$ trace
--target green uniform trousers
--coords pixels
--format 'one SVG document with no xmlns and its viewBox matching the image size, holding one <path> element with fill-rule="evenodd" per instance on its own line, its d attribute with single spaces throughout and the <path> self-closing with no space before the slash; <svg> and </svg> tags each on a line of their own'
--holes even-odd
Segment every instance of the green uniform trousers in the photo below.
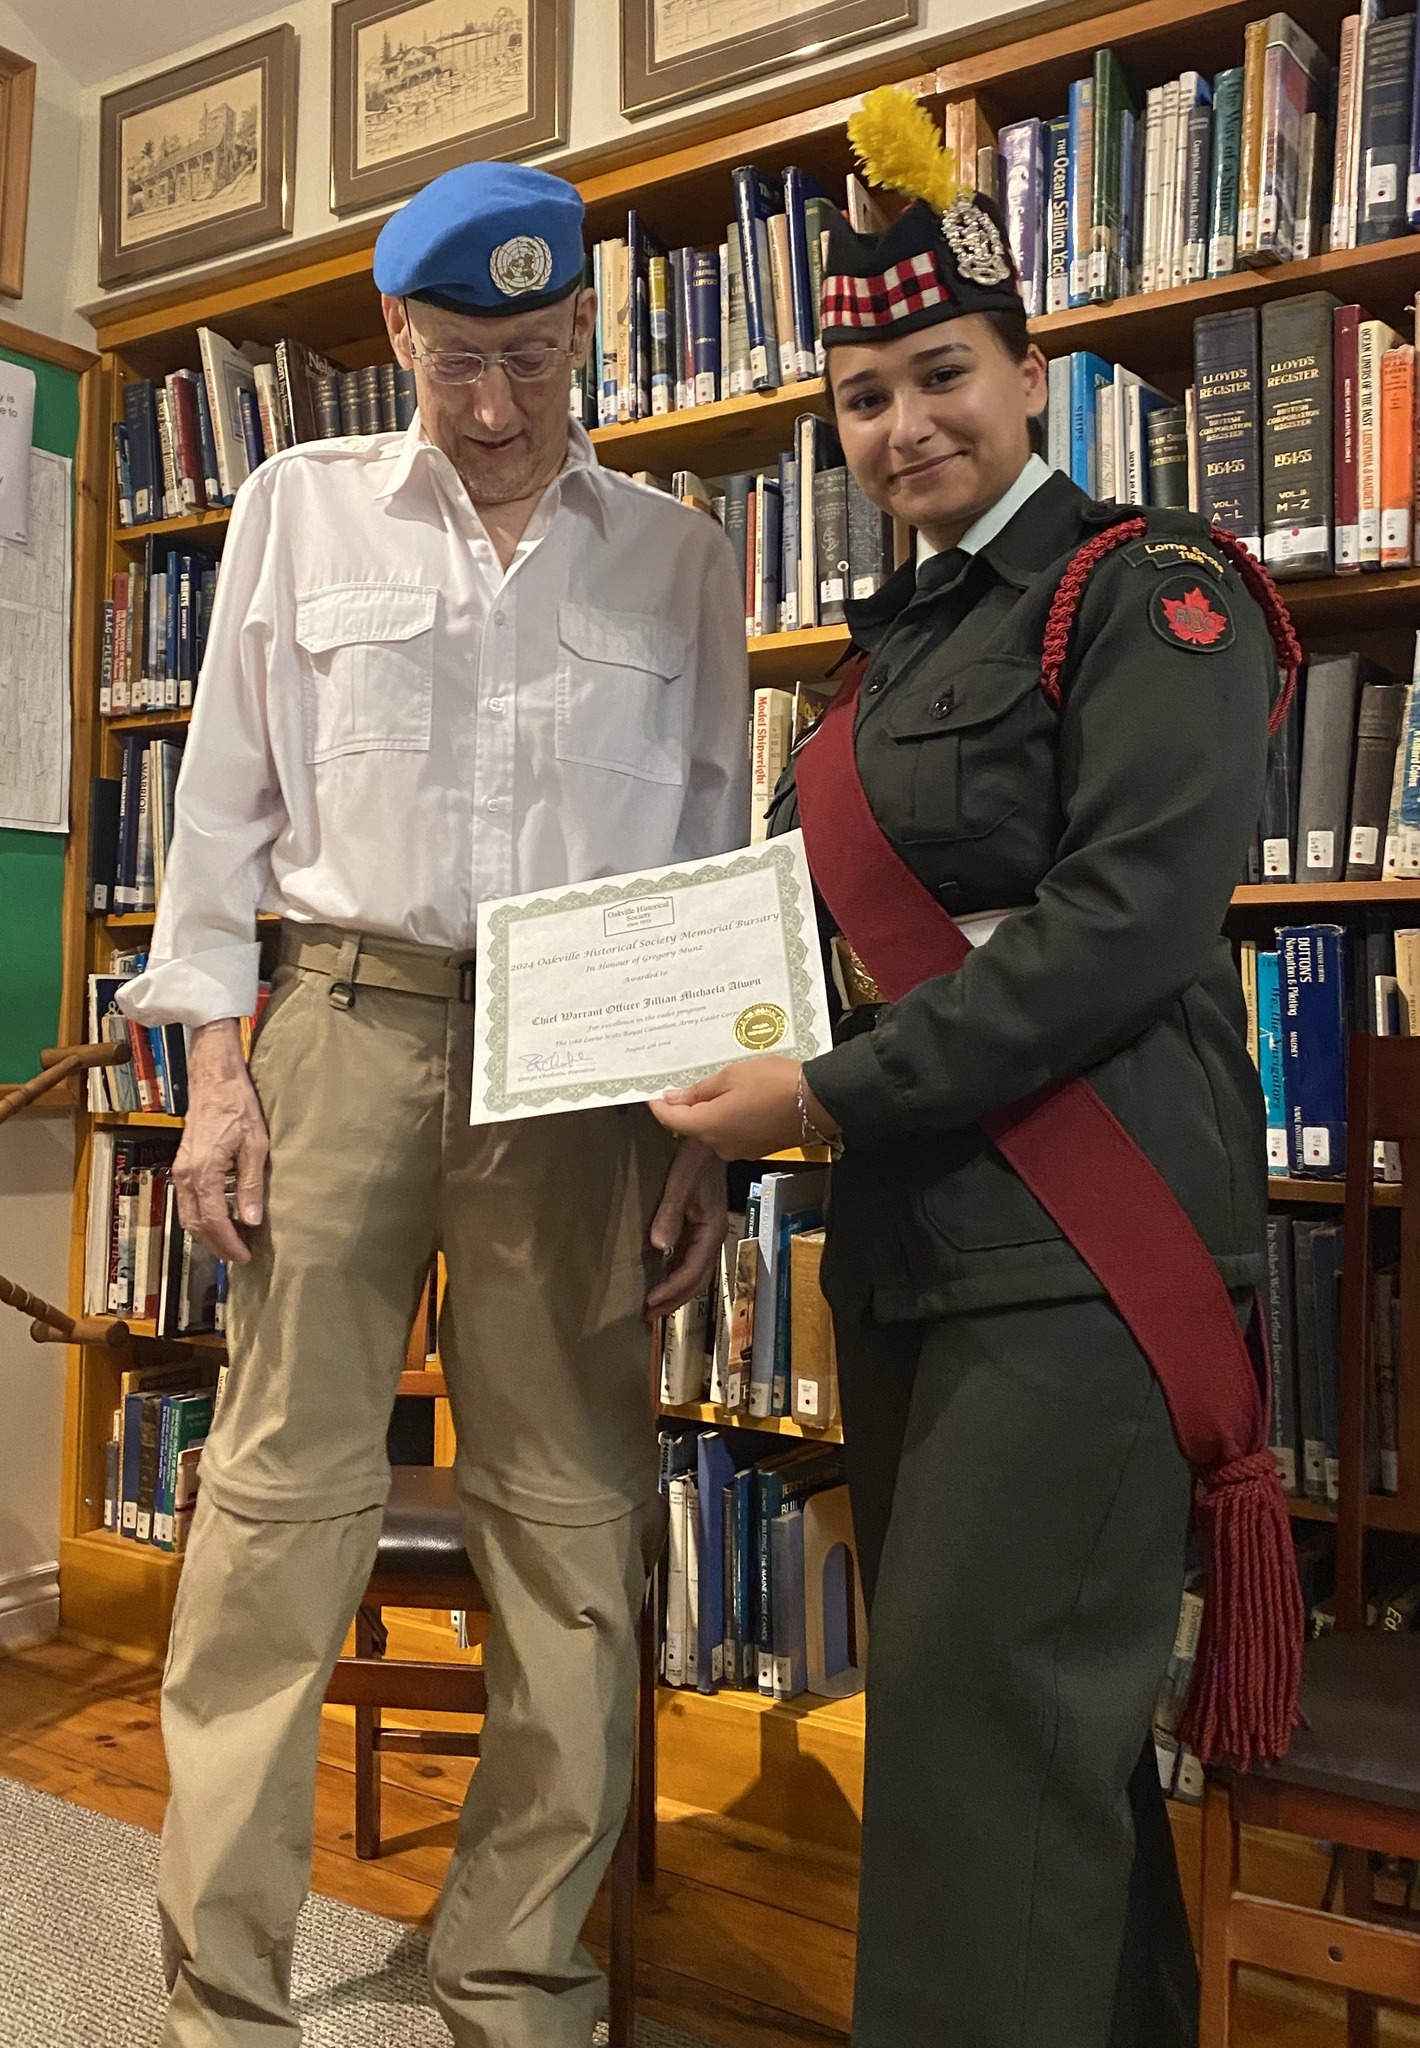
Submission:
<svg viewBox="0 0 1420 2048">
<path fill-rule="evenodd" d="M 301 2030 L 290 2000 L 291 1939 L 310 1876 L 319 1713 L 331 1669 L 370 1574 L 389 1479 L 384 1439 L 422 1278 L 437 1247 L 449 1270 L 441 1347 L 458 1436 L 456 1468 L 468 1550 L 492 1611 L 482 1747 L 431 1936 L 431 1990 L 458 2048 L 588 2048 L 605 1988 L 580 1932 L 627 1809 L 631 1781 L 640 1602 L 662 1525 L 644 1303 L 646 1235 L 672 1147 L 645 1110 L 605 1110 L 470 1129 L 472 1006 L 394 986 L 421 968 L 417 950 L 381 943 L 377 959 L 320 930 L 291 934 L 251 1064 L 272 1140 L 266 1220 L 231 1283 L 231 1369 L 202 1461 L 202 1485 L 175 1614 L 161 1713 L 172 1786 L 160 1860 L 159 1899 L 170 2001 L 163 2048 L 295 2048 Z"/>
<path fill-rule="evenodd" d="M 1110 1305 L 1099 1299 L 989 1310 L 928 1323 L 887 1325 L 836 1311 L 848 1470 L 870 1619 L 864 1831 L 854 2048 L 1188 2048 L 1196 2033 L 1195 1963 L 1148 1726 L 1178 1620 L 1191 1484 L 1152 1371 Z"/>
</svg>

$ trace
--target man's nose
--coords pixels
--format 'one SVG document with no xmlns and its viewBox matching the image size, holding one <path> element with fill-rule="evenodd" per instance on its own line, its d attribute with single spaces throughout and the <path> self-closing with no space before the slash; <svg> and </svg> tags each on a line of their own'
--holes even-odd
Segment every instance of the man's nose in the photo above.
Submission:
<svg viewBox="0 0 1420 2048">
<path fill-rule="evenodd" d="M 512 384 L 504 368 L 497 364 L 490 364 L 471 389 L 471 406 L 474 418 L 481 429 L 493 433 L 509 431 L 518 417 L 518 408 Z"/>
</svg>

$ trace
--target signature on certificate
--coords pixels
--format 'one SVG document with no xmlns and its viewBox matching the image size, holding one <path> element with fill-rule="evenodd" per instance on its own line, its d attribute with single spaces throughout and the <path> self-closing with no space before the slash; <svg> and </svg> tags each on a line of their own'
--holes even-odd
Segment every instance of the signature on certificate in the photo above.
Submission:
<svg viewBox="0 0 1420 2048">
<path fill-rule="evenodd" d="M 543 1077 L 560 1077 L 583 1071 L 594 1063 L 591 1055 L 582 1051 L 569 1049 L 560 1051 L 524 1052 L 518 1056 L 518 1066 L 525 1075 Z"/>
</svg>

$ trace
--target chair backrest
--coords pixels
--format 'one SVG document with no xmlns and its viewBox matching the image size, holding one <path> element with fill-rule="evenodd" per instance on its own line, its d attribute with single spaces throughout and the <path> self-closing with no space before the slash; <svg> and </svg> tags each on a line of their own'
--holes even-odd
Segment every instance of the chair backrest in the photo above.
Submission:
<svg viewBox="0 0 1420 2048">
<path fill-rule="evenodd" d="M 1340 1350 L 1337 1627 L 1364 1627 L 1363 1562 L 1369 1486 L 1366 1411 L 1375 1332 L 1376 1283 L 1373 1270 L 1374 1148 L 1377 1140 L 1398 1141 L 1401 1164 L 1399 1295 L 1402 1303 L 1394 1368 L 1398 1399 L 1399 1494 L 1386 1503 L 1385 1525 L 1420 1532 L 1420 1038 L 1381 1038 L 1358 1034 L 1350 1042 Z"/>
</svg>

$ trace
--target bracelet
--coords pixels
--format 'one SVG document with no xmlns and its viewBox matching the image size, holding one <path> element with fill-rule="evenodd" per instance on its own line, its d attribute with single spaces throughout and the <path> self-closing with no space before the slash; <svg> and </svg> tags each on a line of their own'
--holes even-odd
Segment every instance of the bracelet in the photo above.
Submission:
<svg viewBox="0 0 1420 2048">
<path fill-rule="evenodd" d="M 843 1149 L 841 1138 L 831 1137 L 820 1130 L 810 1118 L 807 1105 L 805 1076 L 801 1065 L 796 1090 L 796 1103 L 799 1115 L 801 1140 L 802 1145 L 816 1144 L 827 1149 L 832 1160 L 841 1156 Z"/>
</svg>

